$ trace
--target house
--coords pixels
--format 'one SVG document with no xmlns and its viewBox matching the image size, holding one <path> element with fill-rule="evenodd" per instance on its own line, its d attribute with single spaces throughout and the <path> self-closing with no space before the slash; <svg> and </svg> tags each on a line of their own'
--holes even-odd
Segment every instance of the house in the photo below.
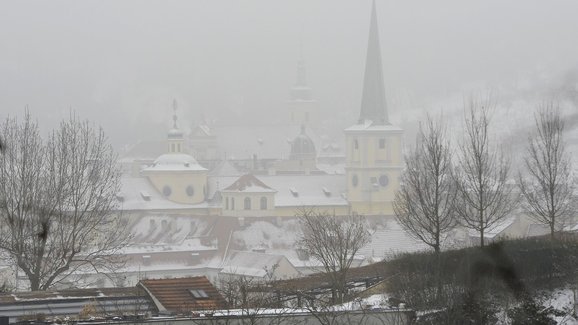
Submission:
<svg viewBox="0 0 578 325">
<path fill-rule="evenodd" d="M 51 319 L 68 317 L 75 318 L 79 317 L 118 316 L 126 315 L 141 316 L 154 311 L 144 290 L 134 287 L 126 288 L 111 288 L 81 289 L 50 291 L 17 292 L 0 294 L 0 315 L 8 317 L 10 324 L 19 320 Z"/>
<path fill-rule="evenodd" d="M 196 277 L 190 277 L 166 279 L 151 279 L 141 280 L 137 286 L 145 291 L 151 299 L 154 311 L 160 314 L 189 314 L 193 311 L 222 309 L 226 307 L 226 301 L 217 290 L 205 276 L 198 276 Z"/>
</svg>

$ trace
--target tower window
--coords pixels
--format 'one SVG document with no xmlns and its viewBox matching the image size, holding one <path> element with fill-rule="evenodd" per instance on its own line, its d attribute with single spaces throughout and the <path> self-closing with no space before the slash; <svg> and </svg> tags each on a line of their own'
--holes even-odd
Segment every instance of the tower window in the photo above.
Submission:
<svg viewBox="0 0 578 325">
<path fill-rule="evenodd" d="M 353 175 L 352 178 L 352 184 L 355 188 L 358 184 L 358 177 L 357 175 Z"/>
<path fill-rule="evenodd" d="M 166 185 L 165 187 L 164 185 L 162 192 L 165 197 L 169 197 L 171 195 L 172 191 L 170 187 L 171 186 Z"/>
<path fill-rule="evenodd" d="M 381 175 L 379 178 L 379 183 L 382 187 L 386 187 L 388 185 L 389 181 L 388 177 L 385 175 Z"/>
<path fill-rule="evenodd" d="M 265 197 L 261 197 L 260 200 L 260 209 L 262 210 L 266 210 L 267 208 L 267 198 Z"/>
<path fill-rule="evenodd" d="M 250 210 L 251 208 L 251 199 L 248 197 L 247 196 L 244 200 L 244 209 L 246 210 Z"/>
<path fill-rule="evenodd" d="M 186 189 L 186 194 L 190 197 L 192 197 L 194 194 L 194 189 L 192 185 L 189 185 Z"/>
<path fill-rule="evenodd" d="M 380 140 L 379 138 L 379 149 L 384 149 L 385 147 L 385 139 L 381 138 Z"/>
</svg>

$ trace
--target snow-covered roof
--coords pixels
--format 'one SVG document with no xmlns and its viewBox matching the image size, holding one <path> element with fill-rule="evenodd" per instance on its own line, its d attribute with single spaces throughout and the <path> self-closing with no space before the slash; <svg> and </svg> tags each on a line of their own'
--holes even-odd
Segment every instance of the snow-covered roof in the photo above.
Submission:
<svg viewBox="0 0 578 325">
<path fill-rule="evenodd" d="M 550 232 L 549 226 L 544 224 L 538 224 L 534 223 L 529 225 L 528 224 L 527 234 L 526 234 L 528 237 L 541 236 L 549 234 Z M 572 227 L 569 227 L 563 230 L 570 231 L 576 231 L 576 226 Z"/>
<path fill-rule="evenodd" d="M 348 206 L 348 201 L 344 198 L 347 188 L 346 179 L 343 175 L 335 174 L 330 175 L 259 175 L 258 179 L 272 189 L 278 191 L 275 195 L 275 207 L 281 207 L 326 206 Z M 235 177 L 208 177 L 208 197 L 212 198 L 218 190 L 223 190 L 235 182 L 239 178 Z"/>
<path fill-rule="evenodd" d="M 143 172 L 158 171 L 203 171 L 208 170 L 203 167 L 191 156 L 187 154 L 181 153 L 168 153 L 160 156 L 155 160 L 152 166 L 143 169 Z"/>
<path fill-rule="evenodd" d="M 327 206 L 348 206 L 348 201 L 343 197 L 347 189 L 346 178 L 342 175 L 278 175 L 272 175 L 270 176 L 260 176 L 261 180 L 277 191 L 275 198 L 275 207 Z"/>
<path fill-rule="evenodd" d="M 124 210 L 156 210 L 179 209 L 202 209 L 208 207 L 207 203 L 201 203 L 196 205 L 175 203 L 162 196 L 150 182 L 146 177 L 135 177 L 123 176 L 121 179 L 121 189 L 116 198 L 119 200 L 119 209 Z"/>
<path fill-rule="evenodd" d="M 275 190 L 268 186 L 263 182 L 253 175 L 251 174 L 245 174 L 237 179 L 235 182 L 222 190 L 224 192 L 235 192 L 254 193 L 271 192 L 275 192 Z"/>
<path fill-rule="evenodd" d="M 281 260 L 286 259 L 283 255 L 270 254 L 266 253 L 246 252 L 237 251 L 231 253 L 224 263 L 223 268 L 220 273 L 224 274 L 239 275 L 255 277 L 265 277 L 269 271 L 271 273 L 275 266 L 279 264 Z"/>
<path fill-rule="evenodd" d="M 495 223 L 490 227 L 486 229 L 484 233 L 484 237 L 490 239 L 495 237 L 500 234 L 509 227 L 516 221 L 516 217 L 507 217 L 509 218 L 504 218 L 504 219 Z M 471 229 L 468 230 L 470 237 L 475 237 L 475 238 L 479 237 L 479 232 L 475 230 Z"/>
<path fill-rule="evenodd" d="M 383 131 L 404 132 L 402 131 L 404 130 L 397 126 L 389 124 L 376 124 L 374 123 L 370 120 L 364 120 L 360 123 L 356 124 L 349 127 L 345 130 L 346 132 L 351 131 L 351 132 L 376 131 Z"/>
<path fill-rule="evenodd" d="M 374 258 L 378 260 L 385 258 L 390 258 L 398 254 L 426 250 L 430 247 L 420 241 L 417 240 L 409 235 L 406 231 L 402 229 L 398 222 L 394 220 L 390 220 L 382 225 L 376 225 L 374 229 L 371 229 L 371 240 L 367 245 L 360 249 L 358 253 L 363 255 L 367 258 Z"/>
</svg>

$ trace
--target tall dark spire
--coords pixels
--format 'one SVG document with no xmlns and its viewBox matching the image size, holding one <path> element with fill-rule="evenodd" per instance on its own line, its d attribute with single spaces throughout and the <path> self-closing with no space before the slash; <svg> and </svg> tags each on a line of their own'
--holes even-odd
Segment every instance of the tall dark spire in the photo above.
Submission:
<svg viewBox="0 0 578 325">
<path fill-rule="evenodd" d="M 361 123 L 365 120 L 370 120 L 375 124 L 382 125 L 389 124 L 385 94 L 382 67 L 380 47 L 378 27 L 375 0 L 373 2 L 368 45 L 364 78 L 364 82 L 361 107 L 359 119 Z"/>
</svg>

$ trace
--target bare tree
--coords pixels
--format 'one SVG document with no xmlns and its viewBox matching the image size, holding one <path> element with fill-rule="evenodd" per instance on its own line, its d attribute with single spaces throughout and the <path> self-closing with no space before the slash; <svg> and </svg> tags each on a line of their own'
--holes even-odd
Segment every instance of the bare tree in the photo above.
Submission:
<svg viewBox="0 0 578 325">
<path fill-rule="evenodd" d="M 400 187 L 396 194 L 393 206 L 398 222 L 409 234 L 433 248 L 436 253 L 440 251 L 442 236 L 455 227 L 456 223 L 454 202 L 457 192 L 451 177 L 452 172 L 451 151 L 445 128 L 441 121 L 434 121 L 428 114 L 425 129 L 420 126 L 416 145 L 405 158 L 406 167 L 401 176 Z"/>
<path fill-rule="evenodd" d="M 73 117 L 61 123 L 59 129 L 53 132 L 47 141 L 42 141 L 37 126 L 27 112 L 23 122 L 19 123 L 15 118 L 9 118 L 2 125 L 2 136 L 5 141 L 5 152 L 0 158 L 0 249 L 13 259 L 17 266 L 28 278 L 31 290 L 45 290 L 79 270 L 85 271 L 110 272 L 123 263 L 117 253 L 128 241 L 117 207 L 116 195 L 120 185 L 120 173 L 116 165 L 116 157 L 102 130 L 95 130 L 86 122 L 82 122 Z"/>
<path fill-rule="evenodd" d="M 490 141 L 489 130 L 490 121 L 489 114 L 491 100 L 480 100 L 471 97 L 465 109 L 465 133 L 463 141 L 460 145 L 460 154 L 458 159 L 457 172 L 453 174 L 458 192 L 455 207 L 460 221 L 464 226 L 477 232 L 480 237 L 480 245 L 484 247 L 485 241 L 484 236 L 487 230 L 495 226 L 507 216 L 515 207 L 515 202 L 511 195 L 511 187 L 507 184 L 510 164 L 499 148 L 493 147 Z"/>
<path fill-rule="evenodd" d="M 343 302 L 344 297 L 347 292 L 346 284 L 348 271 L 356 254 L 362 247 L 368 243 L 370 238 L 366 228 L 365 220 L 361 216 L 353 215 L 342 217 L 338 217 L 310 209 L 302 209 L 298 214 L 302 234 L 298 244 L 300 248 L 309 253 L 311 257 L 317 260 L 321 263 L 332 288 L 332 303 L 339 303 Z"/>
<path fill-rule="evenodd" d="M 560 115 L 559 108 L 552 101 L 542 105 L 535 117 L 535 132 L 529 136 L 527 151 L 524 162 L 527 178 L 519 173 L 519 182 L 520 190 L 524 199 L 522 205 L 526 212 L 537 221 L 549 225 L 551 238 L 554 238 L 556 231 L 560 231 L 576 206 L 576 201 L 573 195 L 575 184 L 572 174 L 571 161 L 565 147 L 563 136 L 565 124 Z"/>
</svg>

